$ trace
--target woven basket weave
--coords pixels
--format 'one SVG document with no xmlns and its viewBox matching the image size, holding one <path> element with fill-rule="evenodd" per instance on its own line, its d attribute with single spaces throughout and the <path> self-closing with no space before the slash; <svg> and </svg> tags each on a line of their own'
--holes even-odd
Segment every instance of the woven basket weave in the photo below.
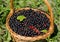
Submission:
<svg viewBox="0 0 60 42">
<path fill-rule="evenodd" d="M 23 9 L 27 10 L 31 8 L 22 8 L 18 9 L 15 11 L 13 5 L 13 0 L 10 0 L 10 5 L 11 9 L 9 14 L 8 15 L 6 19 L 6 26 L 11 35 L 12 39 L 13 37 L 13 42 L 32 42 L 38 40 L 45 39 L 52 34 L 54 30 L 53 17 L 52 9 L 51 9 L 50 5 L 47 0 L 44 0 L 44 1 L 46 4 L 50 13 L 50 15 L 49 15 L 46 13 L 42 11 L 37 9 L 32 9 L 31 7 L 32 10 L 37 11 L 38 11 L 44 14 L 48 17 L 50 21 L 50 25 L 49 29 L 47 33 L 41 36 L 41 35 L 33 37 L 28 37 L 22 36 L 16 33 L 10 28 L 9 23 L 10 17 L 14 14 L 12 13 L 17 12 L 20 10 L 24 10 Z"/>
</svg>

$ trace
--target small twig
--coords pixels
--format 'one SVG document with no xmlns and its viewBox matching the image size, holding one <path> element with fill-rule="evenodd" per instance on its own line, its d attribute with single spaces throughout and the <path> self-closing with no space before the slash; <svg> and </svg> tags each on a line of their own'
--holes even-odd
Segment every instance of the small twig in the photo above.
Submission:
<svg viewBox="0 0 60 42">
<path fill-rule="evenodd" d="M 37 28 L 33 26 L 30 26 L 28 27 L 37 33 L 40 34 L 40 32 Z"/>
</svg>

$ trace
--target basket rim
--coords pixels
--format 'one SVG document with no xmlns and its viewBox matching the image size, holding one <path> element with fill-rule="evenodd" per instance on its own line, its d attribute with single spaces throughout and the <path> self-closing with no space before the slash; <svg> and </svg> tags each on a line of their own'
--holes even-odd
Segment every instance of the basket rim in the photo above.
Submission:
<svg viewBox="0 0 60 42">
<path fill-rule="evenodd" d="M 26 40 L 29 41 L 27 40 L 33 41 L 43 39 L 45 39 L 52 34 L 54 30 L 53 31 L 54 27 L 53 24 L 52 24 L 50 16 L 45 12 L 42 11 L 37 9 L 29 8 L 22 8 L 18 9 L 14 12 L 18 12 L 20 10 L 26 9 L 25 10 L 31 9 L 35 11 L 38 11 L 44 14 L 49 18 L 50 22 L 50 26 L 48 32 L 46 34 L 33 37 L 30 37 L 22 36 L 16 33 L 10 28 L 9 24 L 9 20 L 12 15 L 13 15 L 13 11 L 10 11 L 10 12 L 7 17 L 6 20 L 6 27 L 10 33 L 12 37 L 13 36 L 16 37 L 18 39 Z"/>
</svg>

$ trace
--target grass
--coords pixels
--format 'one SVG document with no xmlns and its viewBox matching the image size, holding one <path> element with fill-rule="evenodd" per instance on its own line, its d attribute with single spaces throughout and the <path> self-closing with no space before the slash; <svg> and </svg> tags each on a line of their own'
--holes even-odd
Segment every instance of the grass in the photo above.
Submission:
<svg viewBox="0 0 60 42">
<path fill-rule="evenodd" d="M 10 42 L 11 38 L 10 35 L 5 26 L 6 18 L 8 14 L 10 11 L 9 0 L 0 0 L 0 42 Z M 53 11 L 54 19 L 55 26 L 54 29 L 55 27 L 55 32 L 51 35 L 52 36 L 48 38 L 47 41 L 50 42 L 60 42 L 60 0 L 48 0 L 52 7 Z M 15 9 L 20 8 L 29 7 L 39 9 L 41 9 L 47 12 L 48 12 L 48 9 L 43 1 L 44 0 L 17 0 L 19 1 L 15 0 L 14 1 L 14 7 Z M 35 42 L 39 42 L 41 41 L 37 41 Z"/>
</svg>

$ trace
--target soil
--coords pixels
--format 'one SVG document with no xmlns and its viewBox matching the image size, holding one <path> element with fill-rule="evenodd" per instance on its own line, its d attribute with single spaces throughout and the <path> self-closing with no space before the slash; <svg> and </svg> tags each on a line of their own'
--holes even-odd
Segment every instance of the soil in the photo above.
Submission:
<svg viewBox="0 0 60 42">
<path fill-rule="evenodd" d="M 35 11 L 31 9 L 27 10 L 22 9 L 24 10 L 19 10 L 19 11 L 14 13 L 11 17 L 9 21 L 9 25 L 13 31 L 22 36 L 27 36 L 31 37 L 45 34 L 44 32 L 40 32 L 45 29 L 48 30 L 49 30 L 50 24 L 50 22 L 46 15 L 38 11 Z M 27 18 L 22 21 L 17 20 L 17 17 L 21 15 L 23 15 Z"/>
</svg>

